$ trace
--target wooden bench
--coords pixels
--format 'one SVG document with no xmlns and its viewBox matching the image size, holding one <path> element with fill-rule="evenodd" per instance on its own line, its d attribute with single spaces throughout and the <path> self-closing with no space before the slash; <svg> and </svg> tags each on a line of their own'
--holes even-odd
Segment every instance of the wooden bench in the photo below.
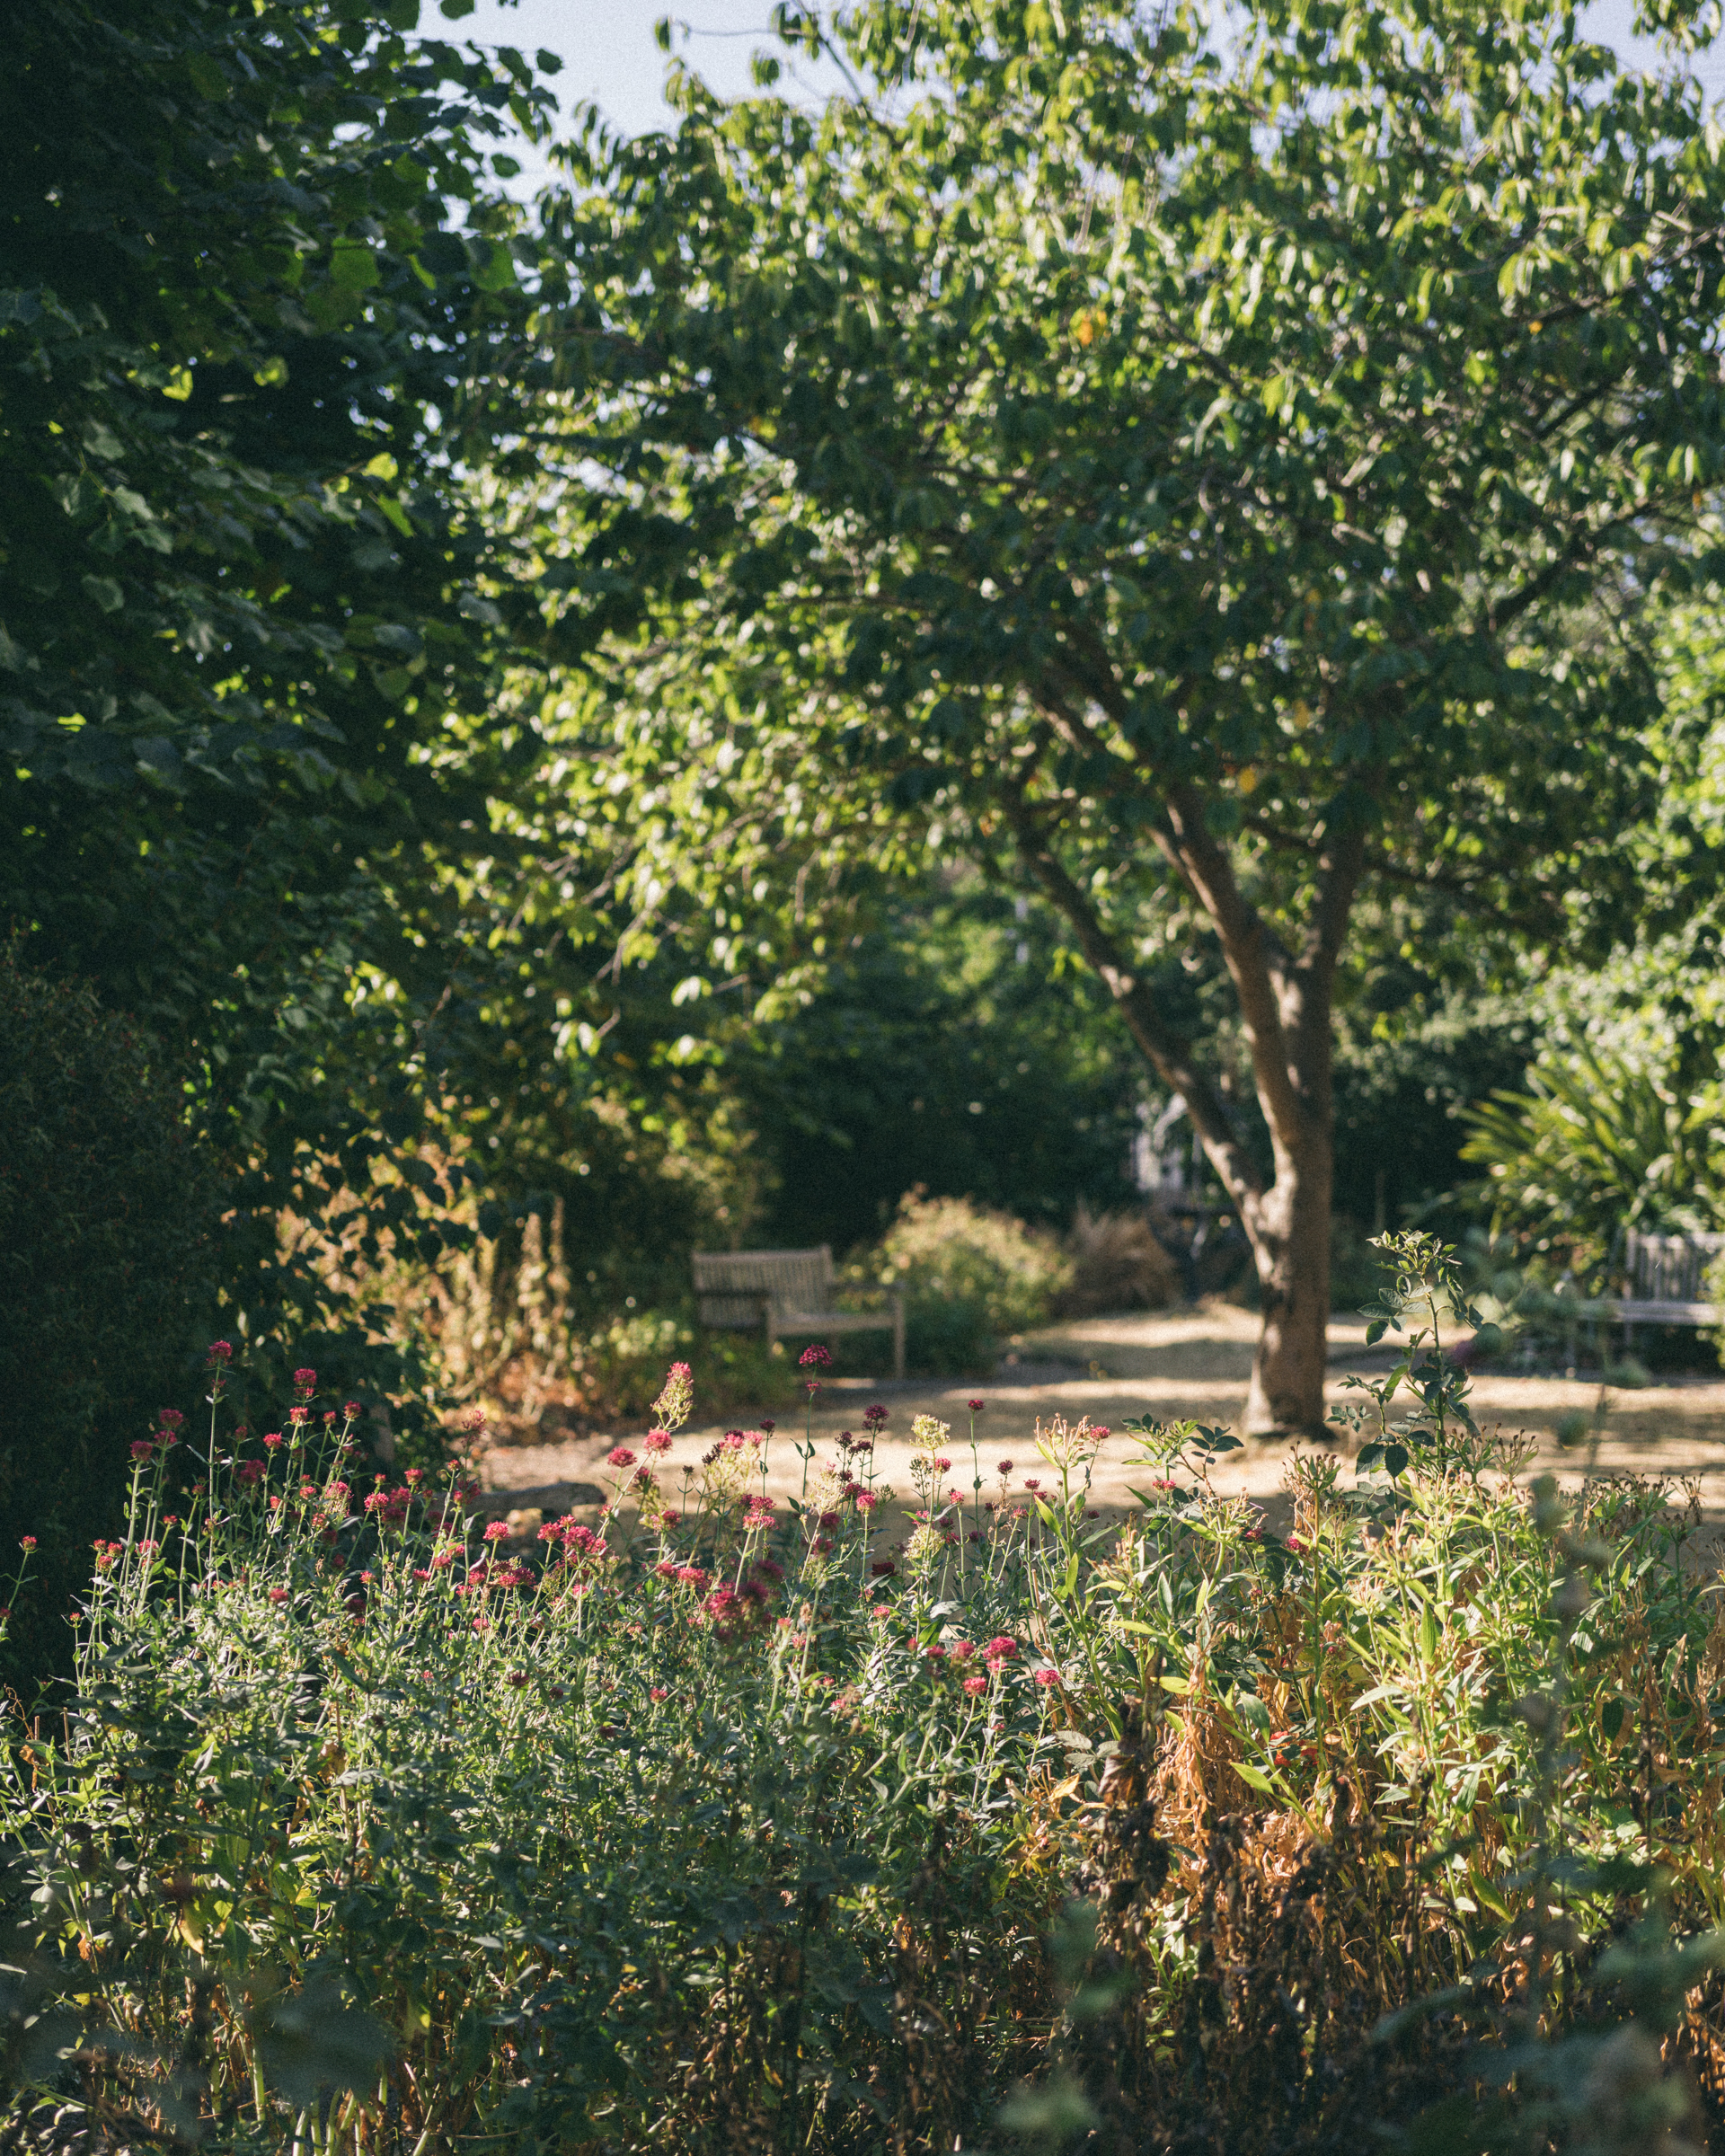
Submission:
<svg viewBox="0 0 1725 2156">
<path fill-rule="evenodd" d="M 1723 1314 L 1717 1305 L 1699 1299 L 1703 1276 L 1713 1259 L 1725 1247 L 1725 1233 L 1642 1233 L 1630 1230 L 1626 1239 L 1625 1268 L 1628 1294 L 1608 1305 L 1614 1319 L 1623 1323 L 1626 1351 L 1632 1344 L 1636 1322 L 1698 1327 L 1720 1322 Z"/>
<path fill-rule="evenodd" d="M 781 1336 L 804 1337 L 866 1331 L 891 1331 L 895 1378 L 905 1375 L 905 1304 L 902 1291 L 886 1289 L 888 1308 L 879 1312 L 839 1311 L 833 1306 L 834 1279 L 830 1246 L 813 1249 L 693 1253 L 693 1267 L 700 1323 L 713 1329 L 747 1329 L 762 1324 L 769 1350 Z"/>
</svg>

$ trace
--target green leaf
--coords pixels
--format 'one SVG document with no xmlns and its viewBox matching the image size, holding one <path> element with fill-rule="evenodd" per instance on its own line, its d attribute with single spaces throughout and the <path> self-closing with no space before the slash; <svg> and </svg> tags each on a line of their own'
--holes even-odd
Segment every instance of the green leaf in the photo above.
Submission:
<svg viewBox="0 0 1725 2156">
<path fill-rule="evenodd" d="M 379 258 L 371 247 L 362 243 L 341 242 L 333 249 L 331 260 L 331 280 L 339 290 L 355 291 L 374 287 L 381 282 L 382 271 Z"/>
</svg>

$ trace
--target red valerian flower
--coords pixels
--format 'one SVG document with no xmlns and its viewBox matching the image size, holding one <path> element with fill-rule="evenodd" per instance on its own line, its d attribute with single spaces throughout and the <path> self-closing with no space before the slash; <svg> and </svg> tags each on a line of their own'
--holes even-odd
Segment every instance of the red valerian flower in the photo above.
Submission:
<svg viewBox="0 0 1725 2156">
<path fill-rule="evenodd" d="M 885 1406 L 876 1402 L 865 1409 L 862 1418 L 864 1423 L 877 1427 L 886 1423 L 889 1419 L 889 1411 Z"/>
<path fill-rule="evenodd" d="M 674 1442 L 670 1434 L 663 1429 L 657 1428 L 650 1431 L 642 1440 L 642 1450 L 651 1454 L 663 1454 L 671 1449 Z"/>
<path fill-rule="evenodd" d="M 650 1699 L 656 1703 L 661 1702 L 669 1696 L 668 1689 L 661 1686 L 650 1687 Z"/>
<path fill-rule="evenodd" d="M 1045 1689 L 1057 1687 L 1061 1682 L 1059 1672 L 1051 1666 L 1041 1666 L 1033 1673 L 1034 1681 L 1037 1685 Z"/>
<path fill-rule="evenodd" d="M 272 1451 L 280 1448 L 284 1442 L 283 1435 L 279 1432 L 263 1433 L 261 1441 L 265 1447 Z"/>
<path fill-rule="evenodd" d="M 234 1351 L 230 1342 L 218 1340 L 210 1344 L 207 1351 L 207 1360 L 212 1364 L 226 1364 L 232 1359 Z"/>
<path fill-rule="evenodd" d="M 269 1590 L 269 1598 L 271 1603 L 279 1605 L 287 1603 L 289 1599 L 289 1591 L 282 1587 L 276 1587 Z"/>
<path fill-rule="evenodd" d="M 37 1538 L 32 1535 L 26 1535 L 21 1539 L 20 1547 L 27 1551 L 32 1550 L 37 1547 Z"/>
<path fill-rule="evenodd" d="M 1105 1441 L 1110 1435 L 1110 1426 L 1093 1426 L 1090 1436 L 1099 1441 Z"/>
<path fill-rule="evenodd" d="M 1018 1642 L 1011 1636 L 1002 1635 L 990 1639 L 984 1649 L 985 1658 L 992 1660 L 1004 1660 L 1015 1657 L 1019 1651 Z"/>
<path fill-rule="evenodd" d="M 1013 1471 L 1014 1464 L 1011 1460 L 1002 1460 L 997 1464 L 996 1471 L 1003 1479 L 1011 1475 Z"/>
<path fill-rule="evenodd" d="M 947 1650 L 951 1659 L 960 1663 L 967 1662 L 975 1657 L 977 1650 L 974 1643 L 967 1640 L 958 1640 L 951 1643 Z"/>
<path fill-rule="evenodd" d="M 1032 1493 L 1039 1491 L 1041 1486 L 1039 1479 L 1026 1478 L 1024 1486 L 1027 1490 Z"/>
<path fill-rule="evenodd" d="M 511 1687 L 518 1689 L 525 1687 L 528 1680 L 526 1673 L 520 1671 L 512 1671 L 508 1673 L 507 1681 Z"/>
<path fill-rule="evenodd" d="M 343 1403 L 342 1413 L 349 1419 L 358 1418 L 362 1412 L 361 1404 L 357 1401 L 349 1401 Z"/>
<path fill-rule="evenodd" d="M 624 1446 L 616 1446 L 606 1455 L 606 1463 L 614 1468 L 625 1469 L 634 1466 L 636 1458 L 634 1453 Z"/>
<path fill-rule="evenodd" d="M 880 1559 L 872 1561 L 871 1568 L 871 1574 L 876 1577 L 887 1577 L 896 1574 L 896 1562 L 890 1559 Z"/>
<path fill-rule="evenodd" d="M 315 1369 L 308 1366 L 296 1370 L 294 1374 L 294 1381 L 296 1386 L 307 1389 L 314 1387 L 317 1374 Z"/>
<path fill-rule="evenodd" d="M 157 1419 L 164 1431 L 177 1430 L 182 1426 L 185 1418 L 181 1411 L 172 1408 L 164 1408 L 158 1410 Z"/>
<path fill-rule="evenodd" d="M 130 1455 L 136 1462 L 146 1462 L 152 1459 L 155 1447 L 148 1439 L 133 1442 L 130 1447 Z"/>
<path fill-rule="evenodd" d="M 706 1585 L 708 1575 L 703 1568 L 693 1565 L 685 1565 L 676 1568 L 675 1577 L 679 1583 L 694 1587 L 701 1587 Z"/>
<path fill-rule="evenodd" d="M 949 1650 L 942 1644 L 936 1641 L 925 1648 L 924 1651 L 926 1657 L 932 1659 L 944 1659 Z"/>
<path fill-rule="evenodd" d="M 508 1539 L 509 1531 L 506 1522 L 500 1520 L 491 1523 L 484 1530 L 482 1539 L 488 1542 L 498 1542 Z"/>
<path fill-rule="evenodd" d="M 760 1427 L 765 1436 L 770 1438 L 776 1428 L 776 1422 L 772 1418 L 763 1418 Z"/>
<path fill-rule="evenodd" d="M 968 1677 L 963 1680 L 962 1689 L 968 1695 L 976 1696 L 986 1692 L 988 1688 L 987 1677 L 978 1674 Z"/>
<path fill-rule="evenodd" d="M 235 1480 L 243 1486 L 254 1486 L 262 1480 L 265 1471 L 263 1463 L 256 1461 L 249 1461 L 240 1463 L 235 1471 Z"/>
<path fill-rule="evenodd" d="M 814 1344 L 806 1348 L 799 1358 L 799 1366 L 809 1369 L 827 1369 L 832 1366 L 833 1357 L 829 1349 L 823 1345 Z"/>
<path fill-rule="evenodd" d="M 986 1403 L 984 1398 L 970 1398 L 967 1404 L 969 1412 L 973 1414 L 984 1411 Z"/>
</svg>

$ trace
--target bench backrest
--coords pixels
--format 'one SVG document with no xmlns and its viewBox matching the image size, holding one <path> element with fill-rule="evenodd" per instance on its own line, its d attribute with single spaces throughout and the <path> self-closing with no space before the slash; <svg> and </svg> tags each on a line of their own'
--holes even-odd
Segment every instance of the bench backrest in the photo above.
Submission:
<svg viewBox="0 0 1725 2156">
<path fill-rule="evenodd" d="M 1630 1296 L 1633 1300 L 1693 1302 L 1703 1300 L 1704 1274 L 1714 1257 L 1725 1248 L 1725 1233 L 1642 1233 L 1632 1231 L 1628 1233 L 1626 1258 Z"/>
<path fill-rule="evenodd" d="M 833 1269 L 830 1245 L 811 1249 L 692 1254 L 700 1322 L 712 1328 L 748 1328 L 762 1322 L 762 1297 L 770 1297 L 777 1315 L 828 1312 L 832 1307 Z"/>
</svg>

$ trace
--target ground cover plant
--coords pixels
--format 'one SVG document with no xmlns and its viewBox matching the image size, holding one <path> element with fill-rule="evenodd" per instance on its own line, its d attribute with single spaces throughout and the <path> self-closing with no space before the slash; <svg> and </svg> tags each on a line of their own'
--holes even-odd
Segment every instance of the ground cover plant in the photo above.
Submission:
<svg viewBox="0 0 1725 2156">
<path fill-rule="evenodd" d="M 422 1475 L 350 1488 L 355 1416 L 303 1370 L 278 1431 L 238 1430 L 226 1418 L 228 1354 L 212 1348 L 208 1422 L 164 1411 L 137 1442 L 127 1534 L 98 1550 L 73 1694 L 9 1720 L 0 1811 L 6 1861 L 5 2147 L 525 2151 L 1318 2150 L 1375 2133 L 1386 2146 L 1450 2151 L 1695 2148 L 1725 2098 L 1714 1931 L 1725 1894 L 1720 1741 L 1725 1642 L 1711 1583 L 1676 1561 L 1688 1516 L 1667 1489 L 1593 1475 L 1577 1497 L 1516 1485 L 1517 1447 L 1473 1427 L 1464 1376 L 1438 1353 L 1462 1300 L 1451 1255 L 1406 1236 L 1379 1317 L 1407 1353 L 1358 1399 L 1365 1449 L 1299 1457 L 1285 1534 L 1210 1486 L 1221 1431 L 1146 1426 L 1141 1507 L 1123 1522 L 1093 1516 L 1086 1484 L 1101 1432 L 1057 1420 L 1003 1440 L 980 1405 L 957 1430 L 919 1419 L 912 1489 L 889 1493 L 871 1468 L 880 1407 L 829 1456 L 793 1425 L 690 1445 L 688 1372 L 674 1366 L 646 1435 L 612 1454 L 613 1503 L 598 1516 L 475 1531 L 461 1487 Z M 796 1506 L 762 1498 L 760 1462 L 792 1443 L 806 1471 Z"/>
</svg>

